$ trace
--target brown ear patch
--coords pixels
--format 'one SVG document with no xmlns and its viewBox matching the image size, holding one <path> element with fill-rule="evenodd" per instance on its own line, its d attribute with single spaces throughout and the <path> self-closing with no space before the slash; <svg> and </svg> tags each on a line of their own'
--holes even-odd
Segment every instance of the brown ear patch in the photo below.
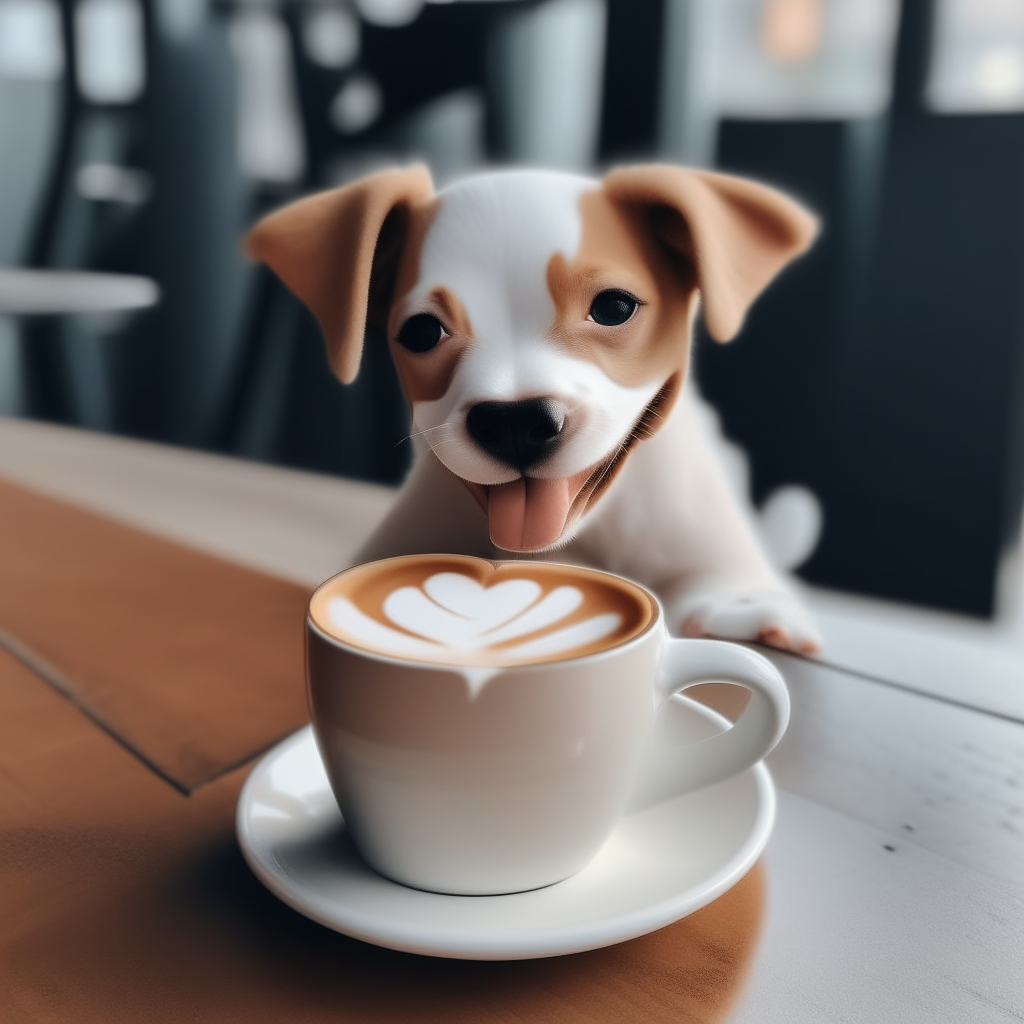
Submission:
<svg viewBox="0 0 1024 1024">
<path fill-rule="evenodd" d="M 415 218 L 411 214 L 434 196 L 430 173 L 423 165 L 383 171 L 338 189 L 309 196 L 267 216 L 254 227 L 246 241 L 247 254 L 268 264 L 288 287 L 310 308 L 323 330 L 332 367 L 343 382 L 351 382 L 357 374 L 369 314 L 382 324 L 398 280 L 394 271 Z"/>
<path fill-rule="evenodd" d="M 388 316 L 396 288 L 400 264 L 407 244 L 415 245 L 414 231 L 410 230 L 411 212 L 406 205 L 398 205 L 389 212 L 382 225 L 373 254 L 368 293 L 366 319 L 367 325 L 386 331 Z"/>
<path fill-rule="evenodd" d="M 379 295 L 373 323 L 388 333 L 389 339 L 397 328 L 393 314 L 400 309 L 402 302 L 415 287 L 420 279 L 422 250 L 428 232 L 438 213 L 442 200 L 435 196 L 430 201 L 414 206 L 397 207 L 388 218 L 394 218 L 393 224 L 384 223 L 374 256 L 374 276 L 379 275 Z"/>
<path fill-rule="evenodd" d="M 749 305 L 785 265 L 810 247 L 818 231 L 817 219 L 792 199 L 765 185 L 732 176 L 665 165 L 649 165 L 612 170 L 604 180 L 604 189 L 613 201 L 628 208 L 650 211 L 654 233 L 694 267 L 703 302 L 704 318 L 710 333 L 719 341 L 729 340 L 740 330 Z"/>
</svg>

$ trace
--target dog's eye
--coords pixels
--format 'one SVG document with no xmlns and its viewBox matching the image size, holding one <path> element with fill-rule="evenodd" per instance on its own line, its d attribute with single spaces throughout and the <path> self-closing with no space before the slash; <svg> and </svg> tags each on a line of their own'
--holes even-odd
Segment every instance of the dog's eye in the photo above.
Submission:
<svg viewBox="0 0 1024 1024">
<path fill-rule="evenodd" d="M 439 343 L 445 332 L 441 322 L 433 315 L 426 313 L 421 313 L 410 317 L 402 326 L 398 333 L 397 339 L 398 343 L 408 350 L 417 353 L 427 352 L 434 348 Z"/>
<path fill-rule="evenodd" d="M 619 325 L 630 319 L 638 305 L 638 301 L 627 292 L 615 289 L 611 289 L 600 292 L 594 299 L 589 310 L 590 317 L 598 324 L 609 326 Z"/>
</svg>

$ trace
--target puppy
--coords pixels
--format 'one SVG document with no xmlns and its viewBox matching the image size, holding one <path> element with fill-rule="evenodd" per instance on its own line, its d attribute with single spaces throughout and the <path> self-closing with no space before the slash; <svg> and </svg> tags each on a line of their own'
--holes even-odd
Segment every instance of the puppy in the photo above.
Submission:
<svg viewBox="0 0 1024 1024">
<path fill-rule="evenodd" d="M 583 562 L 635 579 L 660 594 L 672 629 L 687 635 L 753 640 L 805 652 L 817 651 L 820 640 L 808 615 L 764 556 L 712 453 L 691 387 L 685 384 L 693 325 L 699 307 L 711 336 L 725 342 L 738 332 L 749 304 L 784 265 L 809 247 L 817 221 L 793 201 L 764 186 L 735 177 L 654 164 L 614 170 L 601 181 L 550 171 L 510 170 L 470 177 L 435 194 L 428 170 L 419 166 L 384 171 L 347 186 L 301 200 L 261 220 L 246 240 L 250 255 L 267 263 L 316 316 L 325 335 L 331 364 L 343 383 L 356 378 L 367 326 L 384 330 L 411 410 L 416 461 L 397 504 L 359 555 L 359 561 L 415 552 L 456 552 L 492 558 L 524 557 Z"/>
</svg>

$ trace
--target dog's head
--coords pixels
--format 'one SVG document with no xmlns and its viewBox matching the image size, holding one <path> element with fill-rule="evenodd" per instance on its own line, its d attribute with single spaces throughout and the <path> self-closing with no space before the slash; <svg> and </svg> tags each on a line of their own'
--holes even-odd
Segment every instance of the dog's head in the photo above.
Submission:
<svg viewBox="0 0 1024 1024">
<path fill-rule="evenodd" d="M 619 471 L 634 444 L 655 431 L 679 392 L 688 365 L 691 330 L 700 299 L 708 331 L 721 342 L 737 334 L 749 305 L 784 264 L 807 248 L 816 232 L 815 220 L 793 201 L 764 186 L 733 177 L 667 166 L 642 166 L 611 171 L 602 181 L 547 171 L 506 171 L 471 177 L 435 194 L 429 174 L 422 166 L 384 171 L 348 186 L 301 200 L 263 219 L 247 239 L 250 255 L 265 261 L 314 313 L 324 332 L 332 365 L 343 382 L 356 378 L 367 325 L 384 329 L 413 415 L 413 430 L 445 468 L 462 480 L 488 515 L 492 542 L 508 551 L 538 551 L 563 543 Z"/>
</svg>

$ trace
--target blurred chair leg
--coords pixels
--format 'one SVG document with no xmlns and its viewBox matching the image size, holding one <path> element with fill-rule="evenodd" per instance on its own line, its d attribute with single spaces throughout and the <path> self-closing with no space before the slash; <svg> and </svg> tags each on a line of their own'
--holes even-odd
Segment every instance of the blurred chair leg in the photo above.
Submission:
<svg viewBox="0 0 1024 1024">
<path fill-rule="evenodd" d="M 0 415 L 11 416 L 21 415 L 24 410 L 22 360 L 18 321 L 13 317 L 0 315 Z"/>
<path fill-rule="evenodd" d="M 580 171 L 589 170 L 596 156 L 599 133 L 604 63 L 605 28 L 607 14 L 605 0 L 550 0 L 538 6 L 514 12 L 496 26 L 492 40 L 492 100 L 494 105 L 496 145 L 501 156 L 512 161 Z"/>
</svg>

